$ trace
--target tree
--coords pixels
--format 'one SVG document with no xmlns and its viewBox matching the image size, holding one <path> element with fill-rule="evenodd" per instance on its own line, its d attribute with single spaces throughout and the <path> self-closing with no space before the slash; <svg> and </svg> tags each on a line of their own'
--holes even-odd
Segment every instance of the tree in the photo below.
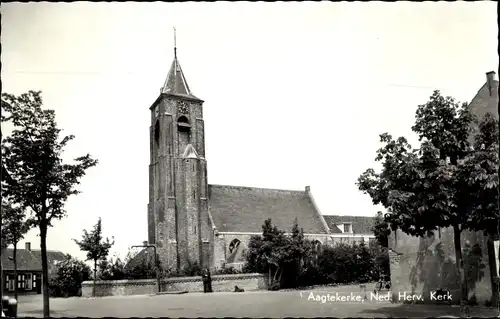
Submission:
<svg viewBox="0 0 500 319">
<path fill-rule="evenodd" d="M 126 279 L 125 267 L 125 263 L 119 258 L 113 259 L 112 257 L 110 260 L 106 259 L 101 260 L 98 268 L 99 268 L 98 278 L 101 280 L 119 280 Z"/>
<path fill-rule="evenodd" d="M 134 250 L 129 250 L 125 259 L 123 270 L 126 279 L 150 279 L 157 278 L 157 271 L 160 270 L 160 277 L 164 277 L 168 275 L 183 275 L 185 271 L 201 272 L 199 265 L 192 265 L 193 267 L 189 269 L 184 268 L 183 271 L 177 272 L 172 272 L 168 269 L 164 269 L 158 254 L 156 257 L 146 248 L 145 248 L 138 252 Z"/>
<path fill-rule="evenodd" d="M 374 224 L 371 229 L 374 234 L 375 237 L 379 244 L 383 247 L 388 247 L 388 236 L 390 235 L 391 231 L 389 226 L 387 222 L 385 221 L 383 213 L 379 211 L 376 216 Z"/>
<path fill-rule="evenodd" d="M 263 239 L 261 235 L 252 235 L 250 238 L 247 250 L 246 251 L 246 263 L 244 267 L 244 272 L 251 273 L 263 273 L 267 271 L 267 265 L 266 261 L 263 257 L 262 252 L 262 248 L 264 244 Z"/>
<path fill-rule="evenodd" d="M 424 236 L 434 230 L 445 227 L 453 227 L 455 252 L 460 280 L 462 305 L 467 304 L 468 292 L 464 269 L 460 239 L 462 231 L 466 230 L 490 232 L 492 220 L 498 220 L 497 195 L 495 191 L 499 180 L 496 172 L 498 157 L 492 152 L 498 147 L 496 139 L 492 139 L 489 131 L 495 132 L 496 122 L 491 116 L 487 116 L 480 126 L 473 149 L 469 138 L 474 131 L 474 117 L 467 105 L 457 103 L 450 97 L 444 98 L 436 90 L 427 103 L 418 107 L 413 131 L 418 134 L 421 145 L 419 149 L 413 149 L 403 136 L 395 140 L 387 133 L 381 135 L 381 142 L 385 144 L 377 153 L 376 161 L 382 161 L 382 172 L 376 173 L 373 169 L 369 169 L 360 176 L 357 183 L 360 190 L 370 195 L 374 204 L 382 204 L 389 212 L 383 217 L 392 230 L 400 229 L 409 235 Z"/>
<path fill-rule="evenodd" d="M 104 239 L 102 233 L 102 225 L 101 218 L 99 218 L 93 229 L 89 233 L 87 230 L 83 230 L 82 240 L 80 241 L 73 239 L 80 249 L 87 252 L 87 260 L 94 262 L 94 267 L 93 271 L 94 275 L 93 296 L 95 296 L 95 285 L 97 278 L 97 264 L 99 260 L 106 259 L 112 246 L 114 242 L 110 242 L 108 238 Z"/>
<path fill-rule="evenodd" d="M 89 168 L 94 166 L 98 163 L 88 154 L 75 159 L 75 163 L 69 164 L 63 163 L 62 155 L 65 147 L 75 137 L 71 135 L 60 138 L 61 130 L 57 127 L 54 110 L 42 109 L 42 104 L 41 92 L 30 91 L 19 96 L 3 93 L 1 98 L 2 122 L 10 121 L 15 126 L 10 136 L 5 137 L 2 141 L 2 152 L 5 168 L 12 180 L 3 190 L 7 196 L 12 196 L 14 202 L 19 203 L 23 209 L 30 209 L 30 221 L 39 228 L 40 232 L 42 263 L 43 310 L 45 318 L 50 315 L 49 304 L 47 248 L 46 243 L 48 228 L 52 226 L 53 220 L 61 219 L 66 215 L 64 204 L 69 196 L 78 194 L 76 187 Z"/>
<path fill-rule="evenodd" d="M 13 251 L 14 273 L 15 283 L 14 294 L 16 301 L 18 298 L 17 254 L 17 245 L 20 240 L 24 238 L 24 236 L 28 231 L 32 225 L 26 219 L 25 211 L 20 206 L 12 204 L 6 197 L 2 197 L 2 208 L 1 212 L 2 226 L 2 240 L 5 245 L 12 244 L 14 248 Z"/>
<path fill-rule="evenodd" d="M 380 274 L 389 275 L 390 273 L 390 263 L 388 251 L 388 247 L 382 247 L 378 241 L 370 241 L 369 244 L 370 252 L 374 259 L 374 265 L 376 272 L 375 277 L 378 281 Z"/>
<path fill-rule="evenodd" d="M 499 216 L 498 197 L 498 148 L 498 122 L 491 113 L 487 113 L 479 125 L 479 132 L 474 137 L 474 141 L 473 145 L 474 153 L 468 156 L 464 164 L 465 168 L 463 172 L 463 177 L 471 186 L 472 195 L 475 200 L 474 205 L 475 214 L 471 215 L 471 219 L 470 223 L 477 229 L 483 228 L 485 232 L 487 241 L 489 262 L 490 269 L 494 269 L 500 260 L 495 260 L 494 240 L 499 238 L 499 234 L 498 224 L 500 220 Z M 492 287 L 492 304 L 497 303 L 499 299 L 498 282 L 498 277 L 495 271 L 490 271 L 490 279 Z"/>
<path fill-rule="evenodd" d="M 55 272 L 55 276 L 52 277 L 49 282 L 49 292 L 51 297 L 62 297 L 81 296 L 82 282 L 86 281 L 90 279 L 90 268 L 83 262 L 68 255 L 66 255 L 66 259 L 58 264 Z"/>
<path fill-rule="evenodd" d="M 375 260 L 365 242 L 362 242 L 358 245 L 354 245 L 355 258 L 351 258 L 355 261 L 354 265 L 355 273 L 355 277 L 359 282 L 364 283 L 368 282 L 377 275 L 375 272 L 376 267 Z"/>
<path fill-rule="evenodd" d="M 295 219 L 289 236 L 272 224 L 272 219 L 267 219 L 262 226 L 263 231 L 262 236 L 252 236 L 246 253 L 247 263 L 245 267 L 245 272 L 251 271 L 268 273 L 269 287 L 272 289 L 276 289 L 284 283 L 288 285 L 296 285 L 300 271 L 300 266 L 305 254 L 307 246 L 304 238 L 303 231 L 298 225 L 297 219 Z"/>
<path fill-rule="evenodd" d="M 300 266 L 304 259 L 307 247 L 304 240 L 303 229 L 299 227 L 297 218 L 295 218 L 293 224 L 290 235 L 285 243 L 283 259 L 282 264 L 282 271 L 285 275 L 285 285 L 294 287 L 297 285 L 300 273 Z"/>
</svg>

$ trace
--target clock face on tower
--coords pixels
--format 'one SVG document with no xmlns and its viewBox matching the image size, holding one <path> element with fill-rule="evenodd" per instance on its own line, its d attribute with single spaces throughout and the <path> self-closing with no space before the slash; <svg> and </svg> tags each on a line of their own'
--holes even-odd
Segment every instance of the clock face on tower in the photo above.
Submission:
<svg viewBox="0 0 500 319">
<path fill-rule="evenodd" d="M 180 112 L 182 114 L 187 114 L 189 112 L 189 108 L 186 102 L 182 101 L 179 101 L 178 104 L 178 112 Z"/>
<path fill-rule="evenodd" d="M 156 106 L 154 111 L 155 117 L 158 117 L 159 113 L 159 106 Z"/>
</svg>

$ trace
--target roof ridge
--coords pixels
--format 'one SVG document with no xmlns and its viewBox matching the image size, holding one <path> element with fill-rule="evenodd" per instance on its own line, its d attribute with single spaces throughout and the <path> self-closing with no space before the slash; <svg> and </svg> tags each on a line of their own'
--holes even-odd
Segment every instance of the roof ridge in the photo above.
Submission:
<svg viewBox="0 0 500 319">
<path fill-rule="evenodd" d="M 375 218 L 375 216 L 367 216 L 351 215 L 335 215 L 323 214 L 323 216 L 341 217 L 347 217 L 352 218 L 352 217 L 369 218 Z"/>
<path fill-rule="evenodd" d="M 473 100 L 480 94 L 481 90 L 483 90 L 485 87 L 488 88 L 488 84 L 486 81 L 477 91 L 476 93 L 471 100 L 467 102 L 467 106 L 471 106 L 469 105 L 472 104 Z"/>
<path fill-rule="evenodd" d="M 304 190 L 298 190 L 278 189 L 271 188 L 255 187 L 244 186 L 230 185 L 223 185 L 213 184 L 209 184 L 210 187 L 227 188 L 231 188 L 246 189 L 253 190 L 272 191 L 289 192 L 296 193 L 300 193 L 304 194 L 307 192 Z"/>
<path fill-rule="evenodd" d="M 66 254 L 60 250 L 46 250 L 47 253 L 52 252 Z M 41 249 L 31 249 L 28 251 L 33 252 L 41 252 Z M 18 248 L 17 250 L 26 250 L 25 248 L 21 248 L 23 249 Z"/>
</svg>

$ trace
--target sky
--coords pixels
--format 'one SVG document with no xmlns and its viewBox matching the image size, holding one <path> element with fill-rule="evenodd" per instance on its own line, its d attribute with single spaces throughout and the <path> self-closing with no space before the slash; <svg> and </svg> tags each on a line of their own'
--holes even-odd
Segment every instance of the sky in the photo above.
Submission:
<svg viewBox="0 0 500 319">
<path fill-rule="evenodd" d="M 81 239 L 82 229 L 91 229 L 101 216 L 104 235 L 116 240 L 110 255 L 124 257 L 129 247 L 147 241 L 147 219 L 150 107 L 158 96 L 173 58 L 173 26 L 177 31 L 177 55 L 192 92 L 204 101 L 205 137 L 209 184 L 216 184 L 302 190 L 309 185 L 322 214 L 373 216 L 379 209 L 355 185 L 358 176 L 369 167 L 378 167 L 374 160 L 381 132 L 406 137 L 415 145 L 417 140 L 411 130 L 417 105 L 426 103 L 435 89 L 464 102 L 470 101 L 486 80 L 485 72 L 498 70 L 498 34 L 496 2 L 373 2 L 365 3 L 339 2 L 251 3 L 247 2 L 183 3 L 89 3 L 6 3 L 1 6 L 2 78 L 3 91 L 17 95 L 32 90 L 41 90 L 45 108 L 54 109 L 59 128 L 77 137 L 67 146 L 65 160 L 89 153 L 100 162 L 81 179 L 80 193 L 66 202 L 67 218 L 54 223 L 48 234 L 48 248 L 85 258 L 71 238 Z M 39 247 L 38 230 L 34 229 L 25 236 L 34 249 Z M 3 126 L 1 131 L 8 134 L 11 127 Z"/>
</svg>

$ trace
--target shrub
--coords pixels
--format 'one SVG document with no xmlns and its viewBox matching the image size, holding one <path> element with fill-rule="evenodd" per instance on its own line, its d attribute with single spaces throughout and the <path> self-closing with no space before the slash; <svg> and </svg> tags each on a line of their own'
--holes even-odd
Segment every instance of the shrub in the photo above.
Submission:
<svg viewBox="0 0 500 319">
<path fill-rule="evenodd" d="M 243 268 L 243 272 L 248 273 L 265 273 L 267 270 L 267 263 L 262 253 L 264 248 L 264 241 L 261 235 L 252 235 L 249 241 L 248 247 L 245 254 L 246 260 L 247 261 Z"/>
<path fill-rule="evenodd" d="M 218 269 L 213 273 L 216 275 L 233 274 L 239 274 L 243 272 L 231 267 L 225 267 L 227 268 Z"/>
<path fill-rule="evenodd" d="M 278 289 L 282 287 L 291 288 L 334 283 L 350 283 L 357 282 L 364 283 L 377 280 L 380 272 L 389 273 L 389 261 L 387 251 L 378 246 L 369 248 L 365 243 L 355 244 L 339 243 L 333 246 L 323 246 L 318 242 L 305 239 L 301 230 L 295 220 L 290 235 L 285 235 L 284 231 L 277 229 L 268 218 L 262 227 L 263 231 L 262 236 L 251 236 L 246 255 L 247 262 L 243 270 L 245 272 L 257 272 L 267 274 L 269 289 Z"/>
<path fill-rule="evenodd" d="M 127 255 L 125 264 L 123 270 L 124 279 L 153 279 L 157 277 L 157 266 L 155 265 L 155 261 L 154 254 L 150 253 L 147 249 L 144 249 L 137 254 L 133 254 L 130 250 Z M 158 254 L 156 259 L 160 272 L 160 277 L 165 277 L 168 275 L 167 271 L 163 269 L 161 261 Z M 119 272 L 119 267 L 117 267 L 117 271 Z"/>
<path fill-rule="evenodd" d="M 180 274 L 180 275 L 188 277 L 195 276 L 201 276 L 202 274 L 202 269 L 200 265 L 196 262 L 193 263 L 189 262 L 181 269 Z"/>
<path fill-rule="evenodd" d="M 69 255 L 67 255 L 65 260 L 59 263 L 56 268 L 53 277 L 49 279 L 49 293 L 51 297 L 64 297 L 81 296 L 81 292 L 82 282 L 90 279 L 91 270 L 90 267 L 83 262 L 74 258 Z"/>
<path fill-rule="evenodd" d="M 112 259 L 108 260 L 103 260 L 99 263 L 99 267 L 98 280 L 119 280 L 126 279 L 127 275 L 125 271 L 125 265 L 119 257 L 115 260 Z"/>
<path fill-rule="evenodd" d="M 375 241 L 371 241 L 369 247 L 371 255 L 373 256 L 375 265 L 374 264 L 375 271 L 374 280 L 378 280 L 380 274 L 390 275 L 390 262 L 389 258 L 388 249 L 382 246 Z"/>
</svg>

